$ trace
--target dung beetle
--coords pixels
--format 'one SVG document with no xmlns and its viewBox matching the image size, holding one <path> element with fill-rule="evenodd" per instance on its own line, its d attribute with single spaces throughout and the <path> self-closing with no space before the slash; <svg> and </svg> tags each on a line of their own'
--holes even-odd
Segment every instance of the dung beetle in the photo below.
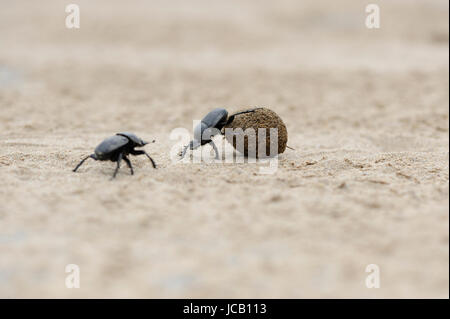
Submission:
<svg viewBox="0 0 450 319">
<path fill-rule="evenodd" d="M 219 155 L 218 150 L 215 144 L 211 138 L 219 132 L 223 135 L 225 133 L 222 130 L 224 126 L 231 124 L 236 116 L 242 114 L 254 112 L 257 108 L 252 109 L 235 113 L 229 116 L 227 111 L 223 108 L 216 108 L 207 114 L 201 121 L 194 129 L 194 139 L 187 145 L 184 148 L 180 153 L 181 158 L 185 158 L 184 157 L 188 149 L 193 150 L 197 148 L 206 144 L 211 144 L 214 150 L 216 159 L 219 159 Z M 211 134 L 207 134 L 204 136 L 207 130 L 211 130 Z"/>
<path fill-rule="evenodd" d="M 113 162 L 117 162 L 117 166 L 115 170 L 112 178 L 115 178 L 120 166 L 121 161 L 124 160 L 130 169 L 132 176 L 134 173 L 133 168 L 131 163 L 127 156 L 129 154 L 137 156 L 138 155 L 146 155 L 156 169 L 156 165 L 153 159 L 143 150 L 135 150 L 134 147 L 142 147 L 148 144 L 134 134 L 132 133 L 117 133 L 117 134 L 106 139 L 96 147 L 94 154 L 92 154 L 83 159 L 73 170 L 74 173 L 87 159 L 91 158 L 95 160 L 104 161 L 109 160 Z"/>
</svg>

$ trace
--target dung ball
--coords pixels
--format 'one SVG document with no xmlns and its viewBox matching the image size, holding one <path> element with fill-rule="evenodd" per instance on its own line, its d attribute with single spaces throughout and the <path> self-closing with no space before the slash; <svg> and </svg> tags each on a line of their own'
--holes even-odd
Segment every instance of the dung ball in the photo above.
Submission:
<svg viewBox="0 0 450 319">
<path fill-rule="evenodd" d="M 225 136 L 228 142 L 238 151 L 246 156 L 251 156 L 256 155 L 256 157 L 275 156 L 284 152 L 286 148 L 288 136 L 286 126 L 280 117 L 273 111 L 267 108 L 254 108 L 254 112 L 247 113 L 236 115 L 232 123 L 225 126 Z M 278 138 L 274 139 L 270 132 L 272 127 L 278 131 Z M 260 135 L 259 130 L 265 130 L 265 143 L 264 140 L 258 141 L 259 136 L 263 137 L 264 135 Z M 271 144 L 274 151 L 271 152 Z M 234 129 L 232 131 L 228 129 Z M 265 151 L 265 154 L 261 154 Z"/>
</svg>

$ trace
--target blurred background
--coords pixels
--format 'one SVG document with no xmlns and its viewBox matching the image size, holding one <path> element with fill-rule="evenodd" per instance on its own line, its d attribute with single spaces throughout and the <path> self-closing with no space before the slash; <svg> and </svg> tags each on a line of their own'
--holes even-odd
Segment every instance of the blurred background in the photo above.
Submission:
<svg viewBox="0 0 450 319">
<path fill-rule="evenodd" d="M 65 6 L 72 2 L 50 1 L 0 0 L 0 175 L 3 182 L 0 191 L 0 297 L 448 297 L 448 0 L 378 0 L 381 29 L 369 29 L 365 27 L 367 1 L 225 0 L 159 1 L 77 0 L 81 17 L 79 29 L 67 29 Z M 176 127 L 192 128 L 192 119 L 199 119 L 216 106 L 232 111 L 246 106 L 268 106 L 282 116 L 289 130 L 289 145 L 296 149 L 282 155 L 278 174 L 260 177 L 255 166 L 177 165 L 170 162 L 168 153 L 174 142 L 169 140 L 169 132 Z M 130 177 L 124 169 L 113 184 L 108 180 L 114 164 L 89 163 L 76 175 L 69 170 L 104 138 L 117 131 L 132 131 L 145 139 L 156 138 L 157 144 L 146 147 L 161 169 L 154 171 L 144 159 L 135 159 L 136 176 Z M 79 264 L 81 271 L 81 289 L 65 289 L 65 264 Z M 382 289 L 365 288 L 366 264 L 379 264 L 382 275 Z"/>
<path fill-rule="evenodd" d="M 366 3 L 359 1 L 285 1 L 195 1 L 134 1 L 128 4 L 117 1 L 77 1 L 81 11 L 81 29 L 65 28 L 65 2 L 51 1 L 36 3 L 25 1 L 2 1 L 1 20 L 1 38 L 2 88 L 26 90 L 28 94 L 19 97 L 17 103 L 30 104 L 22 109 L 11 103 L 3 103 L 3 131 L 29 125 L 29 129 L 50 130 L 95 126 L 101 128 L 104 114 L 81 116 L 84 112 L 89 112 L 96 103 L 101 103 L 107 113 L 122 125 L 129 125 L 151 112 L 152 126 L 185 126 L 185 117 L 191 114 L 190 105 L 199 107 L 198 118 L 211 106 L 200 106 L 206 101 L 215 105 L 286 104 L 290 107 L 320 107 L 320 99 L 328 98 L 321 89 L 314 95 L 303 92 L 329 81 L 335 81 L 337 86 L 350 81 L 357 89 L 356 99 L 365 98 L 365 81 L 383 71 L 415 70 L 420 82 L 420 73 L 439 68 L 444 72 L 448 53 L 448 1 L 380 1 L 382 25 L 380 29 L 365 28 Z M 44 95 L 44 90 L 50 91 L 45 109 L 39 106 L 43 99 L 36 100 L 34 94 Z M 36 113 L 40 116 L 44 113 L 49 121 L 33 121 Z M 69 104 L 72 112 L 57 112 Z M 292 95 L 300 91 L 302 95 L 295 99 Z M 298 130 L 297 125 L 290 125 L 291 130 Z M 349 78 L 342 82 L 342 74 Z M 339 95 L 347 93 L 336 89 Z M 173 107 L 181 108 L 174 113 Z"/>
</svg>

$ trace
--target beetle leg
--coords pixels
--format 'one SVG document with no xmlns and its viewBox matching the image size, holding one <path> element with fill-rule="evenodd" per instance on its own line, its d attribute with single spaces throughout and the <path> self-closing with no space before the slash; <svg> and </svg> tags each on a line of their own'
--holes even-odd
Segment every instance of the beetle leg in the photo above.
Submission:
<svg viewBox="0 0 450 319">
<path fill-rule="evenodd" d="M 189 148 L 189 145 L 186 145 L 183 149 L 179 154 L 181 158 L 182 159 L 183 159 L 186 153 L 188 148 Z"/>
<path fill-rule="evenodd" d="M 120 163 L 123 157 L 123 153 L 121 153 L 118 155 L 117 162 L 117 166 L 114 173 L 112 178 L 115 178 L 117 174 L 119 169 L 120 169 Z"/>
<path fill-rule="evenodd" d="M 146 155 L 148 157 L 151 162 L 153 166 L 153 168 L 156 168 L 156 164 L 152 158 L 150 157 L 148 153 L 147 153 L 143 150 L 133 150 L 129 153 L 136 156 L 139 155 Z"/>
<path fill-rule="evenodd" d="M 226 124 L 227 125 L 231 124 L 233 121 L 235 116 L 238 115 L 249 113 L 255 112 L 255 110 L 260 109 L 262 108 L 256 108 L 248 110 L 235 113 L 229 116 L 229 117 Z"/>
<path fill-rule="evenodd" d="M 193 150 L 194 150 L 201 146 L 202 144 L 196 140 L 192 140 L 188 145 L 186 145 L 180 153 L 181 159 L 183 159 L 188 149 Z"/>
<path fill-rule="evenodd" d="M 214 142 L 212 140 L 207 144 L 211 144 L 212 148 L 213 147 L 215 154 L 215 159 L 220 159 L 218 150 Z"/>
<path fill-rule="evenodd" d="M 146 156 L 148 157 L 151 162 L 153 166 L 153 168 L 156 168 L 156 164 L 153 159 L 149 156 L 149 154 L 144 151 L 143 151 Z"/>
<path fill-rule="evenodd" d="M 94 155 L 96 154 L 92 154 L 88 156 L 81 161 L 73 170 L 73 172 L 76 172 L 79 167 L 88 159 L 91 158 L 95 160 L 97 160 L 96 156 Z"/>
<path fill-rule="evenodd" d="M 127 155 L 126 157 L 124 154 L 123 159 L 126 163 L 130 169 L 131 173 L 131 175 L 134 175 L 134 173 L 132 165 L 130 161 L 127 157 Z"/>
</svg>

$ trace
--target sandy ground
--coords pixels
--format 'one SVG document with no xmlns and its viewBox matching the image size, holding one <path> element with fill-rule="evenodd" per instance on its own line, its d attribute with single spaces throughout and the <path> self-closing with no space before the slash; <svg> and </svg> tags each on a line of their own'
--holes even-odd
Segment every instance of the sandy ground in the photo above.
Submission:
<svg viewBox="0 0 450 319">
<path fill-rule="evenodd" d="M 381 29 L 371 31 L 364 26 L 366 3 L 359 1 L 100 1 L 76 0 L 81 9 L 81 29 L 66 30 L 63 1 L 0 1 L 0 293 L 0 297 L 279 297 L 294 298 L 317 297 L 449 297 L 449 188 L 448 1 L 380 1 Z M 270 107 L 284 119 L 288 129 L 290 150 L 281 155 L 278 169 L 274 175 L 260 175 L 258 164 L 185 164 L 171 162 L 169 153 L 175 142 L 169 138 L 171 130 L 180 126 L 192 130 L 192 122 L 216 107 L 225 107 L 231 111 L 250 105 Z M 110 178 L 115 164 L 89 161 L 75 174 L 71 170 L 84 155 L 91 153 L 99 141 L 119 131 L 131 131 L 156 143 L 145 147 L 160 167 L 154 171 L 146 158 L 134 157 L 135 177 L 124 167 L 113 182 Z M 65 288 L 65 265 L 77 264 L 82 272 L 80 289 Z M 380 268 L 381 288 L 366 289 L 366 265 L 375 264 Z"/>
</svg>

